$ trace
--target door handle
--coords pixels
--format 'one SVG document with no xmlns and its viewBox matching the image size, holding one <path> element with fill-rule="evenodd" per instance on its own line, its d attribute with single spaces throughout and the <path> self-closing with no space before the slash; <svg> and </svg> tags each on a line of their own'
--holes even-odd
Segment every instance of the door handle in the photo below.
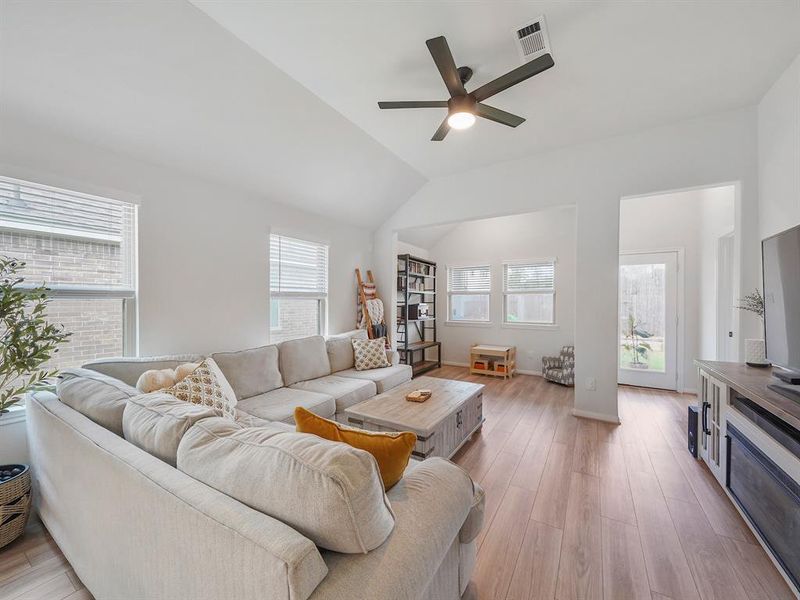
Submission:
<svg viewBox="0 0 800 600">
<path fill-rule="evenodd" d="M 711 430 L 708 428 L 707 415 L 708 408 L 710 407 L 710 403 L 704 401 L 702 405 L 702 414 L 701 425 L 704 435 L 711 435 Z"/>
</svg>

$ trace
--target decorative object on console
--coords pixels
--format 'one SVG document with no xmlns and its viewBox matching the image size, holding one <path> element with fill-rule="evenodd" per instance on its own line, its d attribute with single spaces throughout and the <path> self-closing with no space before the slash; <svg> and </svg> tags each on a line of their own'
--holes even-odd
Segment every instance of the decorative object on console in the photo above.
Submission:
<svg viewBox="0 0 800 600">
<path fill-rule="evenodd" d="M 574 375 L 575 359 L 574 346 L 563 346 L 558 357 L 542 357 L 542 373 L 546 380 L 568 386 L 574 386 Z"/>
<path fill-rule="evenodd" d="M 199 405 L 211 407 L 221 416 L 225 416 L 231 419 L 235 419 L 235 407 L 237 402 L 236 395 L 216 363 L 213 359 L 207 358 L 183 380 L 179 381 L 164 391 L 180 400 Z"/>
<path fill-rule="evenodd" d="M 764 368 L 772 365 L 766 358 L 766 349 L 765 340 L 761 339 L 745 339 L 745 359 L 748 366 Z M 764 298 L 759 289 L 757 287 L 754 293 L 749 294 L 743 298 L 739 299 L 738 303 L 735 308 L 756 314 L 762 322 L 762 329 L 763 327 L 765 310 Z"/>
<path fill-rule="evenodd" d="M 385 338 L 369 339 L 365 340 L 352 338 L 351 342 L 354 350 L 355 370 L 362 371 L 392 366 L 386 357 Z"/>
<path fill-rule="evenodd" d="M 367 451 L 375 457 L 385 489 L 389 490 L 402 478 L 417 440 L 417 436 L 411 432 L 373 432 L 345 426 L 317 415 L 301 407 L 296 407 L 294 413 L 297 432 L 314 434 L 328 440 L 345 443 L 355 448 Z"/>
<path fill-rule="evenodd" d="M 29 516 L 31 497 L 31 480 L 29 468 L 24 465 L 0 465 L 0 549 L 13 541 L 23 533 Z"/>
<path fill-rule="evenodd" d="M 760 368 L 770 367 L 771 363 L 766 358 L 765 340 L 761 339 L 745 339 L 745 359 L 748 366 Z"/>
</svg>

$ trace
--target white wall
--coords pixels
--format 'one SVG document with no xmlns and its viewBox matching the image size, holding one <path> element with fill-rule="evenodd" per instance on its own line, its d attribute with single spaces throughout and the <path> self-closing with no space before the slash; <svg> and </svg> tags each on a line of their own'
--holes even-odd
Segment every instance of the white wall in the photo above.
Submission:
<svg viewBox="0 0 800 600">
<path fill-rule="evenodd" d="M 455 227 L 430 249 L 430 258 L 437 262 L 443 277 L 438 281 L 437 312 L 440 317 L 438 330 L 445 362 L 463 365 L 468 364 L 470 345 L 482 343 L 517 346 L 518 370 L 541 373 L 541 356 L 557 355 L 562 345 L 573 344 L 575 296 L 575 207 L 561 207 L 522 215 L 465 222 Z M 503 326 L 502 264 L 504 260 L 556 258 L 556 326 Z M 458 323 L 447 323 L 446 266 L 461 266 L 469 264 L 490 264 L 492 269 L 492 292 L 490 306 L 492 322 L 489 326 Z"/>
<path fill-rule="evenodd" d="M 620 203 L 620 253 L 629 253 L 681 249 L 683 257 L 682 273 L 679 273 L 679 293 L 683 298 L 683 319 L 679 327 L 678 354 L 679 387 L 683 391 L 695 389 L 693 360 L 697 358 L 716 359 L 716 242 L 719 237 L 734 230 L 734 212 L 735 190 L 732 185 L 718 188 L 701 189 L 625 199 Z"/>
<path fill-rule="evenodd" d="M 379 282 L 394 282 L 396 232 L 400 229 L 530 212 L 553 206 L 574 204 L 577 210 L 576 297 L 575 343 L 577 352 L 575 410 L 581 414 L 617 420 L 617 281 L 619 238 L 619 206 L 621 197 L 738 181 L 735 224 L 742 233 L 738 241 L 736 260 L 743 265 L 739 289 L 748 290 L 756 286 L 758 270 L 756 110 L 745 109 L 695 119 L 651 130 L 572 147 L 431 180 L 406 203 L 376 232 L 374 262 Z M 383 298 L 392 298 L 392 286 L 380 285 Z M 592 379 L 596 389 L 585 389 Z"/>
<path fill-rule="evenodd" d="M 770 236 L 800 223 L 800 54 L 762 99 L 758 106 L 759 228 L 761 239 Z"/>
<path fill-rule="evenodd" d="M 404 241 L 398 240 L 397 247 L 397 254 L 410 254 L 418 258 L 426 259 L 430 258 L 430 251 L 426 248 L 421 247 Z"/>
<path fill-rule="evenodd" d="M 1 121 L 0 172 L 10 176 L 124 198 L 140 197 L 139 222 L 138 306 L 139 310 L 139 355 L 145 355 L 251 347 L 268 342 L 268 238 L 270 230 L 330 244 L 329 332 L 334 333 L 354 327 L 356 306 L 355 267 L 371 268 L 371 232 L 315 216 L 257 196 L 205 182 L 193 177 L 41 131 L 20 122 Z"/>
</svg>

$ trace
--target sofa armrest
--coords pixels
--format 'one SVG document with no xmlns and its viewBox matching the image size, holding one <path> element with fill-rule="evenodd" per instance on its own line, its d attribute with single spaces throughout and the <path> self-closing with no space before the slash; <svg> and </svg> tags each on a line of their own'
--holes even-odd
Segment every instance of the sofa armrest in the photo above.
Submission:
<svg viewBox="0 0 800 600">
<path fill-rule="evenodd" d="M 89 369 L 120 380 L 131 386 L 136 386 L 139 376 L 147 370 L 156 369 L 173 369 L 180 364 L 198 362 L 202 361 L 204 357 L 198 354 L 177 354 L 171 355 L 148 357 L 118 357 L 97 359 L 84 364 L 82 368 Z"/>
<path fill-rule="evenodd" d="M 388 492 L 396 520 L 395 528 L 384 544 L 366 554 L 344 554 L 322 552 L 330 573 L 311 595 L 311 600 L 367 599 L 388 598 L 395 600 L 416 600 L 423 597 L 428 585 L 438 570 L 449 549 L 457 539 L 472 506 L 475 493 L 472 480 L 464 470 L 450 462 L 440 458 L 431 458 L 419 464 Z"/>
<path fill-rule="evenodd" d="M 476 539 L 483 527 L 485 510 L 485 492 L 479 484 L 473 482 L 474 488 L 474 493 L 471 507 L 468 515 L 460 530 L 459 539 L 462 544 L 467 544 Z"/>
</svg>

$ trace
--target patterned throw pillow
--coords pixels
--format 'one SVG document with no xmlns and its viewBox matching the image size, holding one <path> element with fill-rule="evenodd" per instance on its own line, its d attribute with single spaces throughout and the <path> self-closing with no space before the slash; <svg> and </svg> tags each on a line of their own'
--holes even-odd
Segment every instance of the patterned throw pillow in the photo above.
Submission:
<svg viewBox="0 0 800 600">
<path fill-rule="evenodd" d="M 355 363 L 355 369 L 360 371 L 392 366 L 387 359 L 385 345 L 385 338 L 381 337 L 376 339 L 352 339 Z"/>
<path fill-rule="evenodd" d="M 208 357 L 193 371 L 183 379 L 163 391 L 180 400 L 213 408 L 219 415 L 235 420 L 235 407 L 237 402 L 235 394 L 215 361 Z"/>
</svg>

